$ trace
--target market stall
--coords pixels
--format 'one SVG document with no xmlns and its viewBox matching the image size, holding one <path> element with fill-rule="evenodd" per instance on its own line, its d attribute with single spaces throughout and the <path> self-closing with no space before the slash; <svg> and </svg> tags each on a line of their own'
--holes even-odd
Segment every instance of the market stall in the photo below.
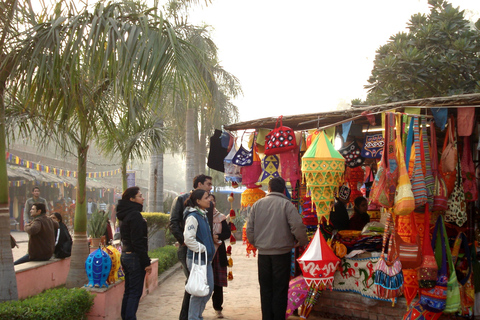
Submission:
<svg viewBox="0 0 480 320">
<path fill-rule="evenodd" d="M 375 106 L 353 106 L 349 110 L 254 120 L 225 126 L 220 136 L 222 152 L 211 150 L 208 161 L 217 154 L 226 154 L 224 165 L 225 179 L 233 184 L 246 184 L 248 193 L 262 187 L 271 177 L 282 176 L 289 184 L 289 195 L 301 214 L 311 238 L 319 229 L 329 248 L 341 260 L 334 276 L 333 290 L 339 292 L 354 292 L 371 301 L 393 301 L 391 312 L 409 319 L 416 319 L 416 315 L 422 313 L 433 319 L 451 316 L 473 317 L 475 304 L 475 291 L 480 291 L 480 284 L 475 287 L 475 267 L 479 265 L 476 256 L 476 214 L 478 203 L 478 185 L 476 164 L 478 160 L 478 118 L 480 103 L 480 93 L 455 96 L 414 100 Z M 301 248 L 292 254 L 292 277 L 297 285 L 301 270 L 295 261 L 304 253 Z"/>
</svg>

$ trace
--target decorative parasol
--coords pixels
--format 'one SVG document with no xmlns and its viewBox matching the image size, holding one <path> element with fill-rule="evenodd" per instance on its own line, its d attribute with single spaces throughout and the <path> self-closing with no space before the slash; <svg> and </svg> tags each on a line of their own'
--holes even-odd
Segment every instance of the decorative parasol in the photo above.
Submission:
<svg viewBox="0 0 480 320">
<path fill-rule="evenodd" d="M 293 315 L 294 310 L 299 309 L 303 304 L 308 295 L 309 291 L 309 287 L 306 283 L 304 277 L 301 275 L 290 280 L 289 284 L 286 317 L 287 319 L 292 313 Z"/>
<path fill-rule="evenodd" d="M 318 298 L 320 291 L 326 288 L 332 288 L 334 279 L 335 272 L 340 262 L 340 260 L 333 252 L 323 237 L 319 228 L 318 228 L 313 238 L 305 251 L 301 257 L 297 259 L 303 274 L 305 281 L 310 288 L 309 293 L 302 307 L 300 314 L 301 318 L 306 319 Z"/>
<path fill-rule="evenodd" d="M 306 181 L 307 188 L 309 189 L 312 200 L 316 207 L 319 222 L 324 215 L 328 219 L 334 199 L 335 193 L 339 185 L 343 183 L 343 176 L 345 168 L 344 164 L 345 160 L 341 154 L 335 149 L 323 131 L 322 131 L 312 143 L 305 153 L 302 158 L 302 173 Z"/>
</svg>

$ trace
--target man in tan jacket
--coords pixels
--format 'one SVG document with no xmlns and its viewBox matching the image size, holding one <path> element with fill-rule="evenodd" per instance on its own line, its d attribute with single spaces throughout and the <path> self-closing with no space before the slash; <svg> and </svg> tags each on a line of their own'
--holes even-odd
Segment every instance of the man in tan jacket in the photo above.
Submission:
<svg viewBox="0 0 480 320">
<path fill-rule="evenodd" d="M 305 246 L 308 242 L 306 228 L 296 208 L 285 195 L 285 182 L 283 178 L 277 177 L 269 180 L 269 192 L 265 198 L 259 200 L 253 205 L 248 219 L 246 232 L 249 242 L 258 249 L 258 275 L 260 287 L 262 320 L 284 320 L 287 306 L 289 278 L 290 278 L 291 250 L 297 246 Z"/>
<path fill-rule="evenodd" d="M 30 213 L 33 219 L 25 225 L 25 231 L 29 234 L 28 253 L 24 256 L 14 262 L 14 265 L 16 265 L 30 261 L 45 261 L 50 259 L 54 253 L 55 245 L 55 237 L 56 231 L 59 227 L 58 223 L 52 219 L 46 216 L 46 207 L 44 203 L 34 203 L 31 208 Z"/>
</svg>

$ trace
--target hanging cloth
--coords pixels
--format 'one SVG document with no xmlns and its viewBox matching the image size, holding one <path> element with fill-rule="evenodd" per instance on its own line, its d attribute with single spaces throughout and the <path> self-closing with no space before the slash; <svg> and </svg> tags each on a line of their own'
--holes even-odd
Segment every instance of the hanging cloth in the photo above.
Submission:
<svg viewBox="0 0 480 320">
<path fill-rule="evenodd" d="M 214 135 L 210 137 L 210 145 L 207 163 L 207 166 L 212 169 L 222 172 L 224 172 L 224 159 L 228 154 L 228 142 L 226 147 L 223 146 L 221 138 L 222 133 L 223 132 L 215 128 Z"/>
<path fill-rule="evenodd" d="M 477 108 L 469 107 L 465 107 L 463 108 L 458 108 L 457 111 L 457 130 L 458 136 L 469 136 L 472 134 L 475 121 L 475 109 Z"/>
<path fill-rule="evenodd" d="M 290 182 L 292 186 L 295 186 L 297 181 L 299 181 L 301 176 L 301 172 L 298 159 L 299 157 L 299 149 L 298 145 L 295 149 L 282 153 L 278 155 L 280 159 L 280 167 L 279 174 L 286 182 Z"/>
<path fill-rule="evenodd" d="M 430 149 L 428 140 L 427 129 L 427 122 L 425 116 L 422 119 L 422 124 L 421 147 L 421 154 L 422 168 L 424 168 L 425 184 L 426 189 L 427 193 L 427 201 L 429 205 L 429 209 L 433 207 L 434 200 L 435 180 L 432 171 L 432 166 L 430 156 Z"/>
<path fill-rule="evenodd" d="M 279 177 L 279 167 L 280 163 L 278 155 L 268 155 L 270 156 L 265 156 L 261 162 L 262 172 L 262 174 L 258 182 L 263 184 L 267 184 L 270 179 L 275 177 Z"/>
<path fill-rule="evenodd" d="M 463 151 L 461 159 L 461 163 L 462 171 L 461 171 L 466 202 L 472 202 L 478 200 L 478 193 L 477 184 L 475 176 L 475 166 L 473 162 L 471 151 L 471 140 L 470 136 L 464 136 L 464 140 Z"/>
<path fill-rule="evenodd" d="M 235 155 L 237 151 L 234 143 L 230 151 L 227 156 L 224 160 L 224 165 L 225 171 L 224 175 L 226 183 L 227 182 L 231 182 L 240 183 L 242 180 L 240 169 L 240 167 L 236 165 L 232 162 L 232 160 Z"/>
</svg>

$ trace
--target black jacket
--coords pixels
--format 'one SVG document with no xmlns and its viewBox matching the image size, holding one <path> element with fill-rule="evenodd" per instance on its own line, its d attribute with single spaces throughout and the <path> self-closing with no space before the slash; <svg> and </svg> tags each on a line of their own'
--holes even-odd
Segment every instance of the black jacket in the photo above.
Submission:
<svg viewBox="0 0 480 320">
<path fill-rule="evenodd" d="M 58 240 L 56 244 L 54 253 L 56 258 L 64 258 L 69 257 L 71 256 L 72 240 L 72 239 L 65 224 L 63 222 L 59 222 L 59 233 Z M 55 239 L 57 236 L 57 234 L 55 234 Z"/>
<path fill-rule="evenodd" d="M 150 259 L 148 255 L 148 231 L 147 224 L 141 213 L 143 206 L 135 202 L 128 200 L 119 200 L 117 206 L 117 218 L 121 221 L 120 230 L 122 245 L 122 251 L 127 252 L 134 252 L 138 255 L 142 269 L 150 265 Z"/>
<path fill-rule="evenodd" d="M 184 204 L 188 197 L 190 196 L 191 192 L 189 192 L 176 197 L 173 202 L 171 207 L 170 216 L 169 229 L 180 245 L 184 245 L 184 237 L 183 235 L 185 223 L 184 216 L 185 205 Z M 210 207 L 207 211 L 207 217 L 211 231 L 213 224 L 213 204 L 211 203 Z"/>
<path fill-rule="evenodd" d="M 220 265 L 223 267 L 227 267 L 228 265 L 228 260 L 226 254 L 226 248 L 225 243 L 224 241 L 230 238 L 231 232 L 229 224 L 227 224 L 226 220 L 222 220 L 222 231 L 220 235 L 219 233 L 219 240 L 222 240 L 222 243 L 217 250 L 217 253 L 219 256 Z"/>
</svg>

